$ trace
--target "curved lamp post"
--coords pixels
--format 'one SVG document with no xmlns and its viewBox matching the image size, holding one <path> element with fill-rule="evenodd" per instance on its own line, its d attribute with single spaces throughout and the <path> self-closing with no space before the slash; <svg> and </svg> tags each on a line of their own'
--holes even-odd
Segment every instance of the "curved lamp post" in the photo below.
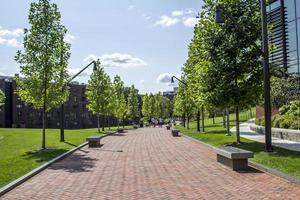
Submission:
<svg viewBox="0 0 300 200">
<path fill-rule="evenodd" d="M 63 103 L 60 108 L 60 141 L 63 142 L 65 141 L 64 135 L 65 121 L 64 104 L 65 103 Z M 93 70 L 95 71 L 97 68 L 96 61 L 93 61 L 91 62 L 76 74 L 72 77 L 71 78 L 66 84 L 67 85 L 69 84 L 84 71 L 92 65 L 93 65 Z"/>
<path fill-rule="evenodd" d="M 261 17 L 262 37 L 262 46 L 261 53 L 263 56 L 263 66 L 264 88 L 264 105 L 265 127 L 265 151 L 268 152 L 272 152 L 273 150 L 272 144 L 271 129 L 271 110 L 270 89 L 270 83 L 269 62 L 268 40 L 267 18 L 266 5 L 266 4 L 265 0 L 260 0 Z M 221 5 L 217 5 L 219 6 L 216 6 L 215 18 L 215 22 L 220 24 L 225 22 L 224 21 L 222 13 L 223 9 L 225 8 Z M 242 28 L 237 25 L 237 27 L 241 33 L 245 33 L 245 32 Z M 227 16 L 231 19 L 232 19 L 232 16 Z M 254 45 L 256 46 L 255 42 Z"/>
</svg>

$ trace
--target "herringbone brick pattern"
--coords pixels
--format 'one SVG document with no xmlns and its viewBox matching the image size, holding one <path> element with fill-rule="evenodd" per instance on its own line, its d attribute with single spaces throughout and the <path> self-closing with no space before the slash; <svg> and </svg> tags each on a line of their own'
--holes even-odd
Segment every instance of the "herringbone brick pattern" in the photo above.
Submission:
<svg viewBox="0 0 300 200">
<path fill-rule="evenodd" d="M 107 137 L 100 142 L 104 144 L 101 149 L 90 149 L 86 147 L 66 158 L 58 162 L 5 195 L 1 199 L 22 200 L 43 200 L 47 199 L 56 200 L 68 199 L 72 200 L 95 199 L 142 199 L 166 200 L 173 199 L 224 199 L 228 200 L 233 199 L 300 199 L 300 187 L 278 177 L 269 174 L 256 171 L 241 173 L 232 171 L 216 162 L 216 156 L 209 147 L 183 137 L 174 138 L 164 128 L 145 128 L 131 131 L 123 135 Z"/>
</svg>

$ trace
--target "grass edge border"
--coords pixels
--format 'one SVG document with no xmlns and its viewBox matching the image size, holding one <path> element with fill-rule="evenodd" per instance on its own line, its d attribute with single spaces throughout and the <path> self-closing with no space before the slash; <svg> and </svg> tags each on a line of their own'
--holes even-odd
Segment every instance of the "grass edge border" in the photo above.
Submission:
<svg viewBox="0 0 300 200">
<path fill-rule="evenodd" d="M 298 185 L 300 185 L 300 179 L 297 178 L 289 175 L 287 174 L 272 168 L 270 168 L 266 166 L 262 165 L 252 161 L 248 161 L 250 167 L 252 167 L 263 172 L 271 174 L 271 175 L 285 179 L 285 180 L 295 184 Z M 196 139 L 184 134 L 182 134 L 180 135 L 190 140 L 197 142 L 206 146 L 212 149 L 215 148 L 215 147 L 211 145 L 197 139 Z"/>
<path fill-rule="evenodd" d="M 86 142 L 82 144 L 60 155 L 54 158 L 40 166 L 34 169 L 22 176 L 15 180 L 0 188 L 0 197 L 7 193 L 15 188 L 28 180 L 47 168 L 54 163 L 66 157 L 71 154 L 80 149 L 88 144 L 88 142 Z M 114 134 L 118 132 L 114 132 L 112 133 L 111 133 L 100 136 L 101 139 Z"/>
</svg>

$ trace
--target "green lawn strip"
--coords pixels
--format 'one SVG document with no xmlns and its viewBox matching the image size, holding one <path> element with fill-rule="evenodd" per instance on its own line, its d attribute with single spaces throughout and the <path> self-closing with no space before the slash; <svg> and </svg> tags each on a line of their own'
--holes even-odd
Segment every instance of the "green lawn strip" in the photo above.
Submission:
<svg viewBox="0 0 300 200">
<path fill-rule="evenodd" d="M 60 129 L 47 129 L 46 134 L 46 150 L 40 150 L 41 144 L 41 129 L 28 129 L 0 128 L 0 187 L 1 187 L 18 178 L 46 162 L 52 159 L 85 142 L 86 138 L 90 136 L 107 134 L 115 131 L 116 128 L 107 129 L 99 134 L 96 129 L 67 130 L 65 130 L 65 142 L 59 142 L 60 134 Z M 127 126 L 126 129 L 132 128 L 131 126 Z"/>
<path fill-rule="evenodd" d="M 241 138 L 242 144 L 238 145 L 238 148 L 249 150 L 254 152 L 254 158 L 250 159 L 255 162 L 282 172 L 295 177 L 300 178 L 300 153 L 298 152 L 287 150 L 282 148 L 274 147 L 274 153 L 268 153 L 264 152 L 264 144 L 243 138 Z M 179 125 L 177 127 L 182 133 L 186 135 L 216 147 L 221 146 L 235 142 L 235 135 L 230 136 L 226 136 L 226 131 L 223 127 L 222 118 L 218 116 L 215 124 L 212 123 L 212 119 L 206 119 L 205 122 L 206 127 L 205 133 L 198 133 L 196 129 L 196 123 L 192 122 L 189 130 Z M 231 126 L 234 126 L 234 119 L 232 115 L 232 119 L 230 123 Z"/>
</svg>

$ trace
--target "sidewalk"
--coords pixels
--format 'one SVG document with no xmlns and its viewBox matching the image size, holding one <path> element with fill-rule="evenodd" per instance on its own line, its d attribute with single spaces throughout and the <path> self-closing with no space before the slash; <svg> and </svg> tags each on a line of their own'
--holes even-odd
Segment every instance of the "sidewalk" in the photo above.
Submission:
<svg viewBox="0 0 300 200">
<path fill-rule="evenodd" d="M 64 159 L 60 160 L 0 198 L 2 200 L 71 200 L 84 200 L 88 199 L 95 200 L 176 200 L 180 199 L 189 200 L 234 200 L 241 199 L 245 200 L 262 199 L 274 200 L 299 199 L 300 193 L 300 186 L 279 177 L 253 169 L 249 171 L 237 172 L 230 169 L 217 162 L 215 153 L 210 147 L 184 137 L 172 137 L 170 132 L 163 128 L 142 128 L 135 130 L 131 130 L 126 133 L 103 138 L 101 148 L 93 148 L 84 147 Z"/>
<path fill-rule="evenodd" d="M 250 125 L 256 124 L 255 123 L 254 119 L 252 119 L 248 121 L 240 124 L 240 133 L 241 137 L 262 143 L 266 142 L 265 141 L 265 136 L 263 135 L 258 134 L 250 129 Z M 300 153 L 300 142 L 296 142 L 288 140 L 280 139 L 281 138 L 272 137 L 272 142 L 273 146 L 279 147 L 290 150 L 295 151 L 299 151 Z M 235 134 L 236 130 L 236 127 L 234 127 L 230 129 L 230 133 L 231 132 Z"/>
</svg>

